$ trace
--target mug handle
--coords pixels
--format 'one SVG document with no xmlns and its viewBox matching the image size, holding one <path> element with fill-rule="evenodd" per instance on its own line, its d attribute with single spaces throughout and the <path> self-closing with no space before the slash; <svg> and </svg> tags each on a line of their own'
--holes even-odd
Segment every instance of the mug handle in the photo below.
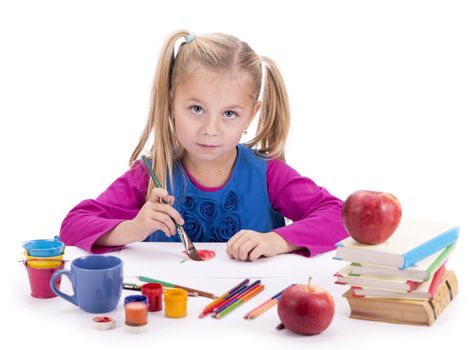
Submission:
<svg viewBox="0 0 470 350">
<path fill-rule="evenodd" d="M 72 283 L 73 287 L 73 283 L 71 277 L 71 271 L 61 270 L 56 270 L 51 277 L 50 282 L 50 286 L 53 292 L 57 295 L 68 301 L 73 304 L 78 306 L 78 305 L 75 294 L 71 295 L 66 294 L 62 292 L 56 288 L 55 283 L 58 277 L 62 275 L 65 275 Z"/>
</svg>

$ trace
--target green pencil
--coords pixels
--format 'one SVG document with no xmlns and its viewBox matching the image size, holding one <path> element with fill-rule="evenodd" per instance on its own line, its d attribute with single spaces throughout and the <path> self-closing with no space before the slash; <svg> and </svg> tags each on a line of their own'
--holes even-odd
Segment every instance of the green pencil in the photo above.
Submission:
<svg viewBox="0 0 470 350">
<path fill-rule="evenodd" d="M 262 291 L 264 290 L 264 286 L 265 285 L 261 284 L 254 289 L 250 292 L 223 310 L 221 312 L 216 314 L 215 318 L 219 319 L 223 317 L 239 306 L 258 294 Z"/>
</svg>

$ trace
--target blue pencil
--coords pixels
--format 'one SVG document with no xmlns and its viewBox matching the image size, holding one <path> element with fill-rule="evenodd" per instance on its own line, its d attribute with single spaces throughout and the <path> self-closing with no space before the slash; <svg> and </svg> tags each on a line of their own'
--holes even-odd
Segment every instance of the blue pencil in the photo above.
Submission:
<svg viewBox="0 0 470 350">
<path fill-rule="evenodd" d="M 234 287 L 212 302 L 204 308 L 204 309 L 198 317 L 202 318 L 209 314 L 218 306 L 225 302 L 225 301 L 236 293 L 246 285 L 249 283 L 249 279 L 245 279 Z"/>
<path fill-rule="evenodd" d="M 291 286 L 296 285 L 294 284 L 293 284 L 277 293 L 270 298 L 247 313 L 244 317 L 246 319 L 251 319 L 255 317 L 264 312 L 273 306 L 277 304 L 277 302 L 284 291 Z"/>
<path fill-rule="evenodd" d="M 216 315 L 224 310 L 237 301 L 241 299 L 240 298 L 248 293 L 256 287 L 261 282 L 260 280 L 256 280 L 256 281 L 249 285 L 244 288 L 235 294 L 229 299 L 224 303 L 215 308 L 214 308 L 212 316 L 216 318 Z"/>
</svg>

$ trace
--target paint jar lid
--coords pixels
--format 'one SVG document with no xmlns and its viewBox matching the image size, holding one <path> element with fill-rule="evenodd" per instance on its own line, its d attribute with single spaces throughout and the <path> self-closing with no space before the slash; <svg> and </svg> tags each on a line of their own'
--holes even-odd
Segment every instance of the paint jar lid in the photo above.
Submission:
<svg viewBox="0 0 470 350">
<path fill-rule="evenodd" d="M 105 315 L 103 316 L 96 316 L 91 319 L 92 326 L 94 329 L 101 330 L 107 330 L 115 328 L 116 322 L 115 324 L 115 320 L 111 317 Z"/>
<path fill-rule="evenodd" d="M 146 304 L 148 307 L 148 297 L 144 295 L 137 294 L 133 295 L 130 295 L 124 298 L 124 305 L 131 302 L 142 302 Z"/>
</svg>

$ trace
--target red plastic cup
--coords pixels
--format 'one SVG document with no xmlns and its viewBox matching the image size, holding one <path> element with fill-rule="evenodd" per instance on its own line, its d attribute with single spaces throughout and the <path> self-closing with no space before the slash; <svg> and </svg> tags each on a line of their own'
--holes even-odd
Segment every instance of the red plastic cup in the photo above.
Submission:
<svg viewBox="0 0 470 350">
<path fill-rule="evenodd" d="M 31 291 L 31 296 L 38 298 L 52 298 L 57 296 L 51 289 L 50 285 L 50 281 L 51 277 L 55 271 L 63 269 L 64 263 L 59 267 L 51 268 L 34 268 L 30 267 L 25 264 L 26 269 L 28 273 Z M 60 287 L 61 278 L 58 278 L 55 283 L 58 290 Z"/>
<path fill-rule="evenodd" d="M 141 293 L 146 296 L 147 296 L 148 300 L 148 311 L 161 311 L 162 309 L 162 291 L 163 289 L 161 284 L 155 283 L 148 283 L 141 286 Z"/>
</svg>

